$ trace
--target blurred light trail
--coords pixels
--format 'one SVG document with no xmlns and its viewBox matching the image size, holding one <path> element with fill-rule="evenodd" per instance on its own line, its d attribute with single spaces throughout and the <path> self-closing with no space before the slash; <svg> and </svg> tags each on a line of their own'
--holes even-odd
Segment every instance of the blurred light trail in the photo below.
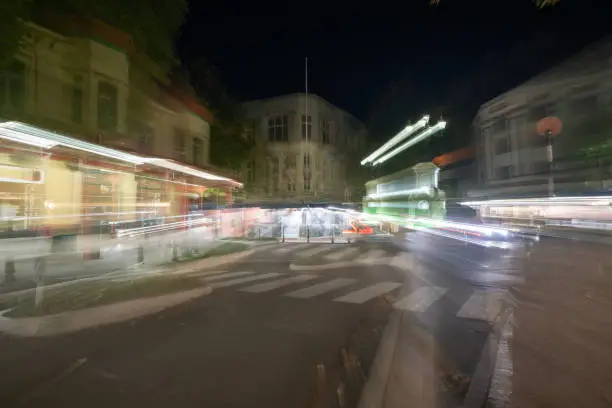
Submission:
<svg viewBox="0 0 612 408">
<path fill-rule="evenodd" d="M 415 136 L 402 145 L 374 161 L 373 164 L 375 165 L 380 164 L 411 147 L 437 132 L 445 128 L 447 123 L 444 121 L 439 121 L 437 124 L 426 129 L 426 130 Z"/>
<path fill-rule="evenodd" d="M 20 143 L 45 149 L 49 149 L 57 146 L 61 146 L 90 153 L 109 158 L 137 165 L 150 164 L 166 169 L 175 171 L 207 180 L 228 182 L 238 187 L 242 187 L 244 184 L 226 177 L 216 175 L 206 171 L 182 164 L 173 160 L 158 158 L 148 158 L 76 139 L 20 122 L 14 121 L 9 121 L 0 123 L 0 138 Z"/>
<path fill-rule="evenodd" d="M 383 145 L 361 161 L 361 165 L 367 164 L 378 158 L 382 154 L 405 139 L 409 136 L 427 125 L 429 121 L 429 115 L 425 115 L 425 116 L 415 123 L 407 126 L 401 131 Z"/>
<path fill-rule="evenodd" d="M 605 206 L 612 205 L 612 196 L 559 196 L 554 197 L 542 197 L 532 198 L 510 199 L 500 199 L 477 201 L 467 201 L 458 203 L 461 205 L 472 207 L 487 206 L 495 206 L 534 205 L 582 205 Z"/>
<path fill-rule="evenodd" d="M 197 220 L 191 220 L 166 224 L 157 225 L 127 229 L 116 229 L 116 238 L 130 238 L 146 234 L 158 232 L 164 232 L 172 230 L 181 229 L 185 227 L 204 226 L 205 224 L 209 224 L 213 222 L 209 217 Z"/>
</svg>

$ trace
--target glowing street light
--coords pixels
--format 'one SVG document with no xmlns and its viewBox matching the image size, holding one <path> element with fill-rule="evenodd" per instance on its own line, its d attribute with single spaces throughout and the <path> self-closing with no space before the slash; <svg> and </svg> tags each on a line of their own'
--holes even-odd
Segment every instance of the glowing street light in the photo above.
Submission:
<svg viewBox="0 0 612 408">
<path fill-rule="evenodd" d="M 424 115 L 420 120 L 413 124 L 407 126 L 401 131 L 379 148 L 361 161 L 361 165 L 364 165 L 373 161 L 388 150 L 402 141 L 415 132 L 421 129 L 427 125 L 429 121 L 429 115 Z"/>
<path fill-rule="evenodd" d="M 439 121 L 437 124 L 428 128 L 424 131 L 409 140 L 405 143 L 383 156 L 379 158 L 372 163 L 375 165 L 380 164 L 384 162 L 409 148 L 413 146 L 446 127 L 446 121 Z"/>
</svg>

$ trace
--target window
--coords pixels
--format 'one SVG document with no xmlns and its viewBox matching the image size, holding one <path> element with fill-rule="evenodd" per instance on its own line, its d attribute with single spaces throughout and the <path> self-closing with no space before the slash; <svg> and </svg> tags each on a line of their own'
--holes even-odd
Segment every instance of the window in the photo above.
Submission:
<svg viewBox="0 0 612 408">
<path fill-rule="evenodd" d="M 179 130 L 175 130 L 173 141 L 173 149 L 174 155 L 178 157 L 180 160 L 184 161 L 185 157 L 186 140 L 186 136 L 184 132 Z"/>
<path fill-rule="evenodd" d="M 311 189 L 311 177 L 310 173 L 305 173 L 304 176 L 304 191 L 310 191 Z"/>
<path fill-rule="evenodd" d="M 197 166 L 202 166 L 203 164 L 203 140 L 197 137 L 193 137 L 193 149 L 192 153 L 193 157 L 193 163 Z"/>
<path fill-rule="evenodd" d="M 245 129 L 244 136 L 247 142 L 251 143 L 254 139 L 254 124 L 250 123 L 246 125 Z"/>
<path fill-rule="evenodd" d="M 511 151 L 511 146 L 509 137 L 505 136 L 498 139 L 497 140 L 495 144 L 495 154 L 500 155 L 498 154 L 503 154 Z"/>
<path fill-rule="evenodd" d="M 312 138 L 312 116 L 310 115 L 302 115 L 301 130 L 302 135 L 302 139 L 305 141 L 310 141 Z"/>
<path fill-rule="evenodd" d="M 103 81 L 98 81 L 98 127 L 103 130 L 116 130 L 118 123 L 118 91 L 116 86 L 110 83 Z"/>
<path fill-rule="evenodd" d="M 274 157 L 270 159 L 270 176 L 272 185 L 272 189 L 271 192 L 277 192 L 279 189 L 279 162 L 278 158 Z"/>
<path fill-rule="evenodd" d="M 309 153 L 305 153 L 303 159 L 304 167 L 305 171 L 307 168 L 309 171 L 311 164 L 311 157 Z"/>
<path fill-rule="evenodd" d="M 254 166 L 254 162 L 252 161 L 248 161 L 246 165 L 246 181 L 251 182 L 253 182 L 255 178 Z"/>
<path fill-rule="evenodd" d="M 512 175 L 512 166 L 501 166 L 496 169 L 496 177 L 499 179 L 507 179 L 511 177 Z"/>
<path fill-rule="evenodd" d="M 80 75 L 76 75 L 73 79 L 71 94 L 71 119 L 73 123 L 77 124 L 81 124 L 83 119 L 83 79 Z"/>
<path fill-rule="evenodd" d="M 321 119 L 320 123 L 321 125 L 321 129 L 322 143 L 325 144 L 330 144 L 330 126 L 329 122 L 322 119 Z"/>
<path fill-rule="evenodd" d="M 0 108 L 20 110 L 24 109 L 25 105 L 25 101 L 26 67 L 24 63 L 15 59 L 8 67 L 6 71 L 0 73 Z"/>
<path fill-rule="evenodd" d="M 153 143 L 154 139 L 153 130 L 150 126 L 143 125 L 138 129 L 137 141 L 138 145 L 136 150 L 141 153 L 153 153 Z"/>
<path fill-rule="evenodd" d="M 501 133 L 505 132 L 506 128 L 506 122 L 505 118 L 501 118 L 497 120 L 492 124 L 491 131 L 493 134 L 497 133 Z"/>
<path fill-rule="evenodd" d="M 278 115 L 268 119 L 268 131 L 269 141 L 271 142 L 288 141 L 288 121 L 286 115 Z"/>
</svg>

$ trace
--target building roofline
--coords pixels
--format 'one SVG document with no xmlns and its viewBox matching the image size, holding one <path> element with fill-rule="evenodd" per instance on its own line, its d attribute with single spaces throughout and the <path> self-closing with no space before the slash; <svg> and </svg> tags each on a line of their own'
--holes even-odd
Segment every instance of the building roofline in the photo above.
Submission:
<svg viewBox="0 0 612 408">
<path fill-rule="evenodd" d="M 520 84 L 492 98 L 481 104 L 478 111 L 488 108 L 504 99 L 517 93 L 523 90 L 549 86 L 551 82 L 558 82 L 547 76 L 562 70 L 574 61 L 578 60 L 588 55 L 589 53 L 600 49 L 607 45 L 612 44 L 612 35 L 608 35 L 588 45 L 576 53 L 564 59 L 559 63 L 543 71 L 536 74 Z"/>
<path fill-rule="evenodd" d="M 246 101 L 242 102 L 242 104 L 251 104 L 267 102 L 280 99 L 297 97 L 306 96 L 306 93 L 302 92 L 293 93 L 258 99 Z M 365 127 L 364 123 L 359 119 L 349 112 L 342 108 L 330 102 L 326 99 L 314 93 L 308 93 L 308 96 L 316 98 L 321 101 L 336 109 L 341 111 L 355 120 Z"/>
</svg>

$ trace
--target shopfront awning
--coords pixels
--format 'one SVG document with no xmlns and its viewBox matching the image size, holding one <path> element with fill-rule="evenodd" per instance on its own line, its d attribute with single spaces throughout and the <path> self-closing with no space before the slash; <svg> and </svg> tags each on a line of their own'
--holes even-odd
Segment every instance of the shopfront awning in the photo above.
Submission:
<svg viewBox="0 0 612 408">
<path fill-rule="evenodd" d="M 169 159 L 145 157 L 73 138 L 17 121 L 0 122 L 0 138 L 5 140 L 45 149 L 51 149 L 58 146 L 90 153 L 96 155 L 136 165 L 148 165 L 173 171 L 205 180 L 227 183 L 234 187 L 243 187 L 242 183 L 198 168 Z"/>
</svg>

